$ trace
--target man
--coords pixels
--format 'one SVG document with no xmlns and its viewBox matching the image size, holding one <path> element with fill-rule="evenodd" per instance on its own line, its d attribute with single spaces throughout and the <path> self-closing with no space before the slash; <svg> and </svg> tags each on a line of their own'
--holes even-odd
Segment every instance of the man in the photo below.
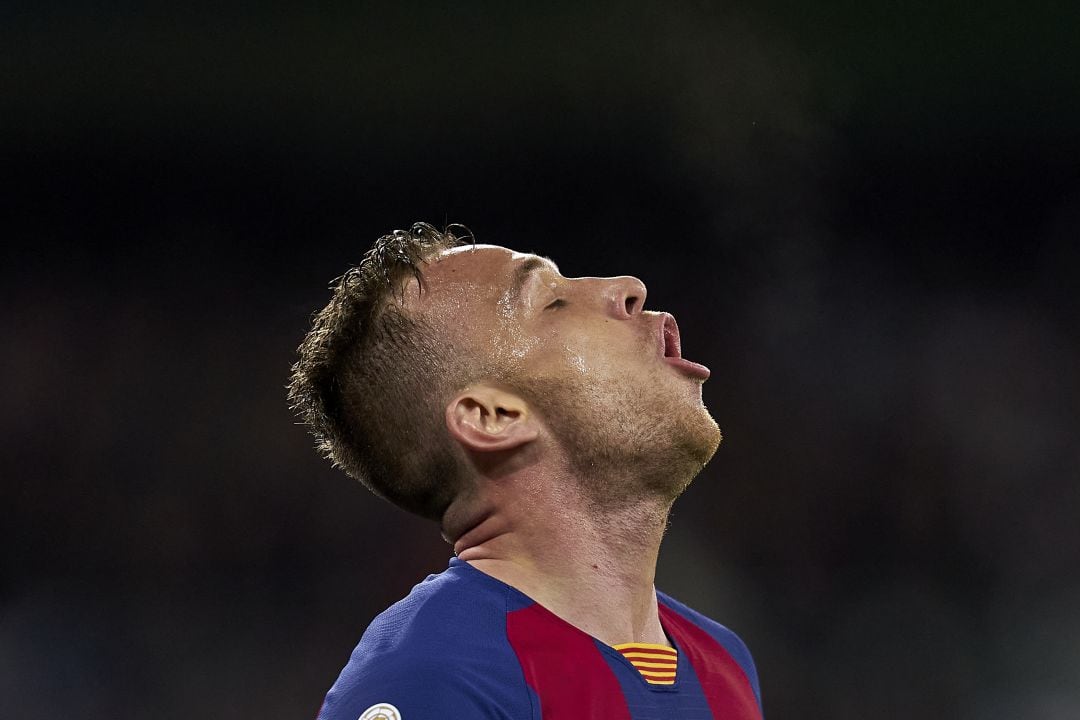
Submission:
<svg viewBox="0 0 1080 720">
<path fill-rule="evenodd" d="M 380 238 L 358 266 L 336 280 L 330 304 L 316 315 L 293 370 L 289 398 L 312 428 L 325 455 L 376 493 L 407 510 L 438 521 L 455 554 L 447 570 L 426 580 L 372 622 L 322 706 L 321 720 L 415 720 L 493 718 L 521 720 L 760 718 L 760 694 L 754 664 L 745 646 L 733 633 L 653 588 L 658 551 L 672 503 L 711 458 L 722 437 L 700 396 L 709 369 L 681 357 L 679 333 L 672 315 L 644 310 L 646 287 L 634 277 L 565 278 L 551 260 L 490 245 L 466 244 L 452 232 L 420 223 Z"/>
</svg>

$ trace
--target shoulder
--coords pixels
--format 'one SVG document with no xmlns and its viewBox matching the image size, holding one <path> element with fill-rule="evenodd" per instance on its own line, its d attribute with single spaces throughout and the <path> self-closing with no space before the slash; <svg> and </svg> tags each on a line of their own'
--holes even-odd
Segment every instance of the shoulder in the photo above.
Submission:
<svg viewBox="0 0 1080 720">
<path fill-rule="evenodd" d="M 720 645 L 744 671 L 760 703 L 760 687 L 756 669 L 751 652 L 745 642 L 734 632 L 718 622 L 663 593 L 657 591 L 658 603 L 677 614 L 703 631 Z"/>
<path fill-rule="evenodd" d="M 356 720 L 380 704 L 392 707 L 402 720 L 422 720 L 446 717 L 447 707 L 455 708 L 455 717 L 502 717 L 498 710 L 508 707 L 520 714 L 519 705 L 527 699 L 520 671 L 505 635 L 506 588 L 463 563 L 453 561 L 449 569 L 416 585 L 408 595 L 374 618 L 324 701 L 318 720 Z M 385 712 L 386 720 L 399 720 L 391 713 Z M 374 709 L 371 720 L 383 720 Z"/>
<path fill-rule="evenodd" d="M 317 720 L 432 720 L 445 718 L 449 707 L 464 720 L 489 716 L 498 702 L 483 686 L 470 682 L 470 673 L 448 673 L 446 666 L 432 658 L 415 658 L 408 660 L 389 658 L 375 666 L 348 667 L 326 696 Z M 381 716 L 377 709 L 385 709 Z"/>
</svg>

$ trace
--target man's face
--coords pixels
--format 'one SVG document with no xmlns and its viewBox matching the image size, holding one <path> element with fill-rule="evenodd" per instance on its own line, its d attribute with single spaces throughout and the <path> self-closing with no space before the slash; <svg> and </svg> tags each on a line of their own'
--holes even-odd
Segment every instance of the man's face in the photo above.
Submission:
<svg viewBox="0 0 1080 720">
<path fill-rule="evenodd" d="M 407 304 L 420 313 L 457 346 L 478 353 L 483 364 L 496 369 L 497 380 L 525 397 L 563 447 L 578 476 L 592 476 L 603 485 L 599 492 L 630 496 L 643 489 L 675 497 L 712 456 L 720 440 L 720 431 L 702 403 L 701 388 L 709 370 L 679 357 L 678 330 L 669 314 L 642 310 L 647 290 L 639 280 L 628 276 L 565 278 L 550 260 L 496 246 L 476 245 L 443 250 L 422 267 L 424 293 L 417 293 L 414 280 L 406 289 Z M 612 487 L 611 475 L 625 476 L 625 486 Z"/>
</svg>

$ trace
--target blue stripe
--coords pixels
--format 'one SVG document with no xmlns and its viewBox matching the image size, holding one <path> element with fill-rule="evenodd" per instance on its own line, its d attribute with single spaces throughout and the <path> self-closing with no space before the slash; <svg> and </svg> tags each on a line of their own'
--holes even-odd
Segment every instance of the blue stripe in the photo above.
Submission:
<svg viewBox="0 0 1080 720">
<path fill-rule="evenodd" d="M 698 678 L 684 654 L 680 651 L 675 685 L 650 685 L 632 664 L 616 650 L 594 639 L 597 648 L 618 680 L 631 715 L 632 720 L 714 720 Z"/>
</svg>

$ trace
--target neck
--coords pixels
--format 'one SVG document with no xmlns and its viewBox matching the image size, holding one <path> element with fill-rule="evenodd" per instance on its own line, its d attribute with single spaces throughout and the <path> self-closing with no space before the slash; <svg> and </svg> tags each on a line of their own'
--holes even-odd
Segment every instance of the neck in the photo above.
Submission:
<svg viewBox="0 0 1080 720">
<path fill-rule="evenodd" d="M 670 645 L 659 622 L 654 581 L 659 548 L 671 503 L 656 499 L 644 499 L 612 509 L 596 509 L 596 504 L 587 500 L 572 482 L 564 483 L 550 477 L 505 479 L 496 486 L 451 506 L 444 521 L 444 532 L 461 560 L 517 589 L 568 622 L 610 646 L 631 641 Z"/>
</svg>

